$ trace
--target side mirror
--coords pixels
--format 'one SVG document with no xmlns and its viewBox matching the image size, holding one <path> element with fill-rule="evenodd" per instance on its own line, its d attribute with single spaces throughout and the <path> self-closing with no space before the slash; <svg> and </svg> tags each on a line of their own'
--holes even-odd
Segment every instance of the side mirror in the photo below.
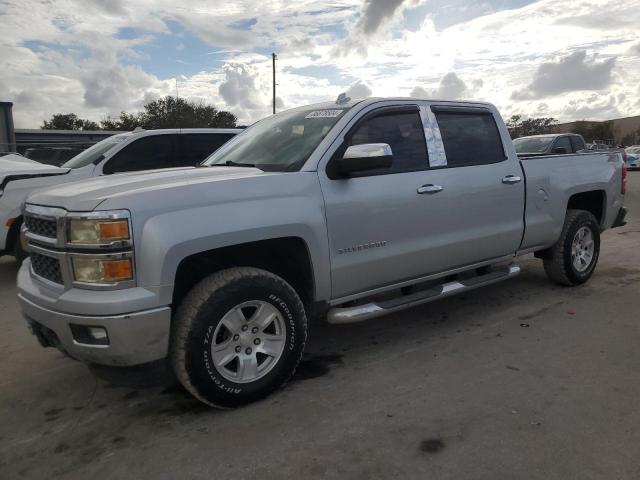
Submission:
<svg viewBox="0 0 640 480">
<path fill-rule="evenodd" d="M 567 154 L 568 152 L 566 148 L 567 147 L 557 147 L 553 149 L 553 153 L 556 154 Z"/>
<path fill-rule="evenodd" d="M 348 177 L 355 173 L 392 167 L 392 158 L 393 154 L 390 146 L 385 143 L 372 143 L 368 144 L 353 145 L 347 148 L 342 158 L 335 160 L 335 170 L 338 175 L 342 177 Z"/>
</svg>

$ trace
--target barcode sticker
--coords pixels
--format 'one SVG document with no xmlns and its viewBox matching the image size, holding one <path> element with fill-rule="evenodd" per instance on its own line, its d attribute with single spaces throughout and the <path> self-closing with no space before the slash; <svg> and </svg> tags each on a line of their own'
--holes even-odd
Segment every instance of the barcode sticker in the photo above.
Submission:
<svg viewBox="0 0 640 480">
<path fill-rule="evenodd" d="M 334 118 L 339 116 L 345 110 L 337 109 L 331 109 L 329 110 L 323 110 L 313 111 L 308 114 L 305 118 Z"/>
</svg>

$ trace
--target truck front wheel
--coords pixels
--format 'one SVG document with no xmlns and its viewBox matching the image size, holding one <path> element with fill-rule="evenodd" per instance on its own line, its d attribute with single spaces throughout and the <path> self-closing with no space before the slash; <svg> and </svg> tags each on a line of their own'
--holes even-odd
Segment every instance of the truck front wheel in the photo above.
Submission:
<svg viewBox="0 0 640 480">
<path fill-rule="evenodd" d="M 568 210 L 560 238 L 553 247 L 548 250 L 543 258 L 545 271 L 548 277 L 553 281 L 562 285 L 572 286 L 585 283 L 592 275 L 599 257 L 600 243 L 600 226 L 592 213 L 581 210 Z"/>
<path fill-rule="evenodd" d="M 173 324 L 171 356 L 173 368 L 179 380 L 188 391 L 208 405 L 227 408 L 240 406 L 262 398 L 278 388 L 292 376 L 302 356 L 307 335 L 307 321 L 303 304 L 294 289 L 281 278 L 269 272 L 257 268 L 239 267 L 218 272 L 204 279 L 189 292 L 176 312 Z"/>
</svg>

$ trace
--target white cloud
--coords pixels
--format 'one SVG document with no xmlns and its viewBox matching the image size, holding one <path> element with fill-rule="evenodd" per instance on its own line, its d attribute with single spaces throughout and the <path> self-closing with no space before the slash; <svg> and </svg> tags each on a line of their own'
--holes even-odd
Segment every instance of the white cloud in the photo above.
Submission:
<svg viewBox="0 0 640 480">
<path fill-rule="evenodd" d="M 394 17 L 399 18 L 402 11 L 409 7 L 414 7 L 420 4 L 424 0 L 363 0 L 360 16 L 358 20 L 350 30 L 348 37 L 341 42 L 337 47 L 332 50 L 333 56 L 344 56 L 353 52 L 366 57 L 371 38 L 380 31 L 382 26 L 393 22 Z"/>
<path fill-rule="evenodd" d="M 363 4 L 362 15 L 358 23 L 358 26 L 365 35 L 370 35 L 376 32 L 384 21 L 392 17 L 392 16 L 405 0 L 364 0 Z"/>
<path fill-rule="evenodd" d="M 594 93 L 585 98 L 570 100 L 564 109 L 564 117 L 573 118 L 577 120 L 586 119 L 591 119 L 596 115 L 609 119 L 623 116 L 618 107 L 619 103 L 614 95 L 601 95 Z"/>
<path fill-rule="evenodd" d="M 585 49 L 573 53 L 556 61 L 542 63 L 535 72 L 533 80 L 525 89 L 516 91 L 512 95 L 513 99 L 520 100 L 541 98 L 577 90 L 602 90 L 610 84 L 612 79 L 612 72 L 616 60 L 615 56 L 599 62 L 595 55 L 588 58 Z"/>
<path fill-rule="evenodd" d="M 433 98 L 449 100 L 455 100 L 463 98 L 470 91 L 465 82 L 454 72 L 449 72 L 443 76 L 437 88 L 428 90 L 422 87 L 417 86 L 411 91 L 410 96 L 416 98 Z M 474 82 L 474 86 L 481 87 L 483 83 L 482 80 Z"/>
<path fill-rule="evenodd" d="M 356 100 L 357 99 L 363 99 L 372 96 L 372 90 L 366 83 L 361 80 L 357 80 L 356 82 L 352 83 L 346 91 L 346 95 L 352 99 Z"/>
<path fill-rule="evenodd" d="M 521 7 L 495 11 L 495 1 L 485 9 L 467 9 L 465 15 L 439 1 L 307 0 L 286 3 L 279 0 L 188 0 L 178 3 L 173 0 L 138 0 L 135 4 L 125 1 L 71 0 L 49 3 L 42 0 L 2 0 L 3 35 L 0 39 L 1 100 L 13 100 L 17 127 L 35 127 L 54 113 L 68 111 L 96 120 L 123 110 L 138 110 L 145 101 L 175 92 L 175 77 L 179 77 L 179 95 L 207 102 L 235 113 L 247 124 L 271 113 L 271 63 L 264 50 L 278 52 L 278 105 L 289 107 L 333 98 L 352 87 L 360 94 L 375 92 L 378 96 L 417 96 L 487 100 L 496 104 L 506 116 L 512 113 L 555 116 L 561 120 L 572 120 L 572 115 L 586 115 L 599 120 L 616 113 L 622 116 L 639 114 L 640 51 L 636 32 L 640 0 L 540 0 Z M 183 44 L 180 60 L 189 62 L 189 69 L 165 75 L 149 67 Z M 206 43 L 215 54 L 198 59 L 193 54 L 194 37 Z M 170 52 L 157 46 L 158 39 L 171 34 L 176 37 Z M 432 19 L 461 14 L 443 26 Z M 575 20 L 576 10 L 585 18 Z"/>
</svg>

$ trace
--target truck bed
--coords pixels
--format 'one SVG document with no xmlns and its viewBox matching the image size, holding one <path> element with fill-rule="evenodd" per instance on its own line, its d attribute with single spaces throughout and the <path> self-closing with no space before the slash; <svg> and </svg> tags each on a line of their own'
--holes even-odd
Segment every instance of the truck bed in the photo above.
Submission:
<svg viewBox="0 0 640 480">
<path fill-rule="evenodd" d="M 566 210 L 573 195 L 585 190 L 599 190 L 601 194 L 602 215 L 601 224 L 603 228 L 609 228 L 622 204 L 623 198 L 621 191 L 622 163 L 617 155 L 612 156 L 607 153 L 582 153 L 578 154 L 540 156 L 520 158 L 520 164 L 526 180 L 525 201 L 525 230 L 520 250 L 534 250 L 551 246 L 558 238 L 562 228 Z"/>
</svg>

